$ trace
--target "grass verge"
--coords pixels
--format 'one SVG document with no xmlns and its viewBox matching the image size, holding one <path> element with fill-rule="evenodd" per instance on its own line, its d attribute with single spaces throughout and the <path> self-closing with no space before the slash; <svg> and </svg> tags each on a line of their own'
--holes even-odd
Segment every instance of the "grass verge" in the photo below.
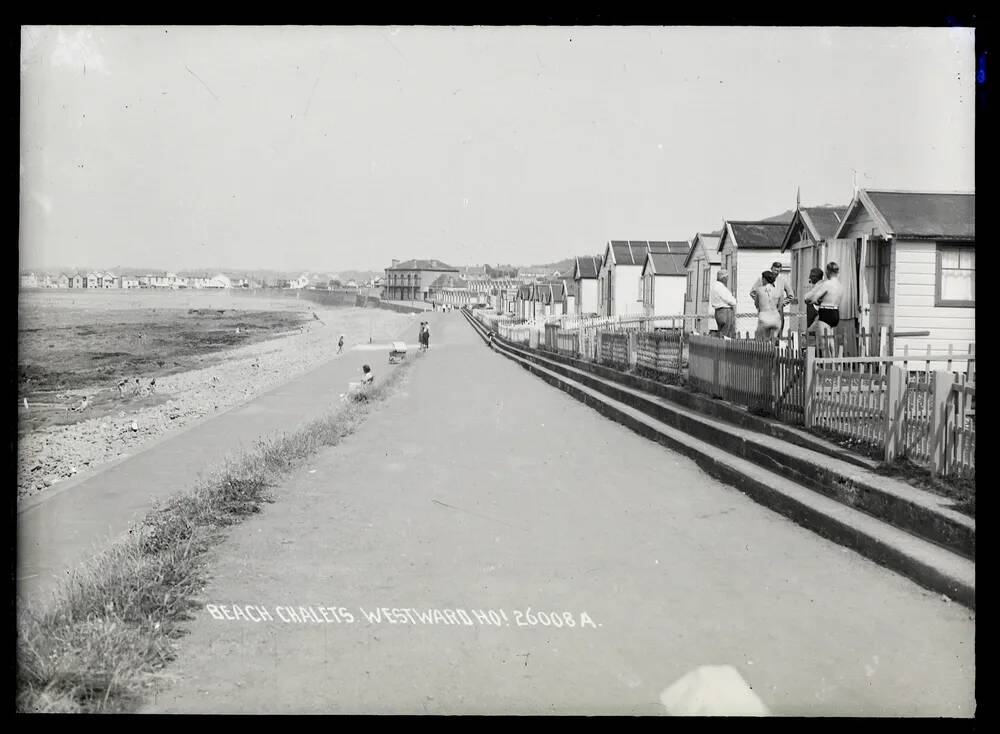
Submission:
<svg viewBox="0 0 1000 734">
<path fill-rule="evenodd" d="M 974 477 L 943 477 L 933 475 L 930 470 L 916 464 L 904 457 L 890 463 L 883 463 L 876 469 L 877 473 L 898 478 L 914 486 L 955 501 L 952 509 L 975 518 L 976 481 Z"/>
<path fill-rule="evenodd" d="M 198 605 L 196 598 L 206 582 L 207 551 L 223 539 L 225 529 L 258 512 L 266 502 L 274 501 L 272 490 L 279 480 L 322 448 L 338 444 L 398 388 L 414 361 L 407 360 L 366 391 L 350 394 L 342 406 L 294 432 L 263 439 L 250 450 L 225 460 L 220 469 L 190 492 L 178 493 L 153 510 L 124 537 L 74 572 L 48 604 L 25 604 L 18 612 L 16 707 L 19 712 L 68 713 L 128 712 L 136 709 L 153 686 L 166 677 L 165 667 L 175 656 L 173 641 L 184 633 L 184 624 Z"/>
</svg>

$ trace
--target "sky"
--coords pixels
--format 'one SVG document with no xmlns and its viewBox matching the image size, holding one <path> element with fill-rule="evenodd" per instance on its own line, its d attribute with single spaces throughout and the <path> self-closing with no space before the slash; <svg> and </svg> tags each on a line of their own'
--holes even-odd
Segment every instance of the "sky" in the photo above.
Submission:
<svg viewBox="0 0 1000 734">
<path fill-rule="evenodd" d="M 942 28 L 564 27 L 22 27 L 20 133 L 20 267 L 27 268 L 139 266 L 170 269 L 382 270 L 394 259 L 435 258 L 456 265 L 487 263 L 539 264 L 603 250 L 608 239 L 683 240 L 720 228 L 724 219 L 762 219 L 793 208 L 800 189 L 802 205 L 848 204 L 855 187 L 964 192 L 974 190 L 975 30 Z"/>
</svg>

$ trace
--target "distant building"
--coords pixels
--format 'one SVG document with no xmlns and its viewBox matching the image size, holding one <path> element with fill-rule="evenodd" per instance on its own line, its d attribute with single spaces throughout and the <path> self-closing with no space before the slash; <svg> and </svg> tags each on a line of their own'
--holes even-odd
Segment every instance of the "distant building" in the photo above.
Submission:
<svg viewBox="0 0 1000 734">
<path fill-rule="evenodd" d="M 38 280 L 35 273 L 20 274 L 20 288 L 38 288 Z"/>
<path fill-rule="evenodd" d="M 56 287 L 58 288 L 65 289 L 70 287 L 70 279 L 68 275 L 64 273 L 57 275 L 56 282 Z"/>
<path fill-rule="evenodd" d="M 393 260 L 391 266 L 385 269 L 384 297 L 388 300 L 411 301 L 423 301 L 428 300 L 428 295 L 432 283 L 442 275 L 450 274 L 457 277 L 460 269 L 448 265 L 438 260 L 424 260 L 412 259 L 401 263 L 397 260 Z"/>
</svg>

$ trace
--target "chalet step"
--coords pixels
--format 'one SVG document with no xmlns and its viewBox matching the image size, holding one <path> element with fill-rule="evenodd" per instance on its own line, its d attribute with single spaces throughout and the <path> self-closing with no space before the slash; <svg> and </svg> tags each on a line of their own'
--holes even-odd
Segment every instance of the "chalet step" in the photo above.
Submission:
<svg viewBox="0 0 1000 734">
<path fill-rule="evenodd" d="M 691 457 L 710 474 L 738 488 L 756 500 L 822 535 L 845 545 L 933 590 L 944 594 L 974 608 L 974 562 L 951 549 L 903 529 L 884 516 L 861 511 L 840 496 L 817 492 L 814 487 L 780 465 L 766 465 L 758 452 L 750 451 L 747 457 L 721 451 L 717 440 L 696 435 L 650 414 L 642 403 L 634 404 L 608 394 L 609 385 L 590 383 L 576 377 L 595 379 L 588 373 L 571 377 L 554 367 L 567 367 L 556 363 L 546 364 L 544 359 L 530 359 L 504 344 L 493 343 L 493 348 L 551 384 L 567 392 L 607 416 L 645 436 Z M 892 505 L 892 487 L 884 486 L 855 494 L 882 495 L 885 505 Z M 897 497 L 899 505 L 913 504 L 913 498 Z M 972 524 L 971 535 L 974 544 L 974 522 L 960 515 L 959 525 L 966 519 Z M 485 332 L 472 322 L 485 340 Z M 743 437 L 738 444 L 753 443 Z"/>
<path fill-rule="evenodd" d="M 505 349 L 640 410 L 665 423 L 714 444 L 717 450 L 723 450 L 754 462 L 773 471 L 778 471 L 830 497 L 968 557 L 975 558 L 975 520 L 950 508 L 947 499 L 892 478 L 881 476 L 872 471 L 876 462 L 861 463 L 849 462 L 838 456 L 816 450 L 816 445 L 804 440 L 799 444 L 793 444 L 755 430 L 678 406 L 672 401 L 594 374 L 592 370 L 572 367 L 546 353 L 504 344 Z"/>
</svg>

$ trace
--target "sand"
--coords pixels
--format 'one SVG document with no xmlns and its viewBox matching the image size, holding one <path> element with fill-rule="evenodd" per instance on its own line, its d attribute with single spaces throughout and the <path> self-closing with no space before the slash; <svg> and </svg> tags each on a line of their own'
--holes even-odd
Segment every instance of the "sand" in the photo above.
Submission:
<svg viewBox="0 0 1000 734">
<path fill-rule="evenodd" d="M 310 319 L 302 331 L 228 351 L 224 360 L 206 367 L 157 378 L 157 395 L 170 398 L 159 405 L 123 409 L 115 415 L 95 418 L 68 425 L 53 426 L 24 435 L 18 445 L 18 500 L 32 497 L 65 480 L 132 453 L 168 432 L 176 431 L 204 417 L 243 404 L 263 392 L 308 371 L 336 357 L 338 336 L 345 335 L 345 352 L 353 346 L 370 342 L 386 343 L 412 323 L 414 316 L 380 309 L 326 308 L 304 301 L 220 295 L 212 298 L 212 307 L 305 310 L 314 312 L 320 320 Z"/>
</svg>

